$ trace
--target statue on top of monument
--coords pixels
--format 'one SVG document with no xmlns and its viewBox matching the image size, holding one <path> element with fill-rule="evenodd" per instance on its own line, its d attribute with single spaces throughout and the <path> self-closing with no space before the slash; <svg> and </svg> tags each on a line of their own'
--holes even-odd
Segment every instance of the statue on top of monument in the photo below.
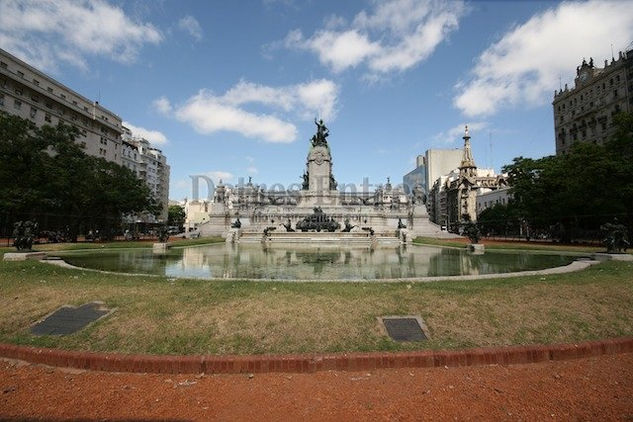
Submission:
<svg viewBox="0 0 633 422">
<path fill-rule="evenodd" d="M 325 125 L 321 118 L 318 122 L 315 117 L 314 121 L 317 126 L 317 133 L 313 136 L 311 141 L 313 146 L 323 145 L 327 145 L 327 141 L 326 139 L 329 134 L 329 129 Z"/>
</svg>

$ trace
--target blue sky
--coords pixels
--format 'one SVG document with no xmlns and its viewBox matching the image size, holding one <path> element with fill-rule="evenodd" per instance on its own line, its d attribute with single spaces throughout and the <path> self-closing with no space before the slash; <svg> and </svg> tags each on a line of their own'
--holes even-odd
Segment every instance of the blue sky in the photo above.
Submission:
<svg viewBox="0 0 633 422">
<path fill-rule="evenodd" d="M 499 168 L 517 156 L 538 157 L 555 153 L 551 100 L 560 83 L 572 85 L 576 66 L 591 55 L 599 65 L 615 51 L 628 49 L 633 38 L 633 2 L 624 1 L 541 2 L 537 1 L 447 2 L 421 0 L 367 1 L 295 1 L 291 0 L 213 1 L 124 1 L 0 0 L 0 46 L 118 114 L 136 132 L 155 142 L 166 153 L 171 169 L 170 199 L 192 196 L 189 175 L 204 174 L 233 183 L 252 175 L 255 182 L 267 185 L 298 183 L 304 168 L 309 140 L 315 130 L 314 117 L 323 117 L 329 128 L 335 175 L 340 183 L 360 183 L 365 176 L 374 184 L 383 183 L 388 176 L 397 183 L 414 166 L 414 157 L 429 148 L 453 148 L 462 146 L 463 124 L 470 124 L 474 157 L 479 166 Z"/>
</svg>

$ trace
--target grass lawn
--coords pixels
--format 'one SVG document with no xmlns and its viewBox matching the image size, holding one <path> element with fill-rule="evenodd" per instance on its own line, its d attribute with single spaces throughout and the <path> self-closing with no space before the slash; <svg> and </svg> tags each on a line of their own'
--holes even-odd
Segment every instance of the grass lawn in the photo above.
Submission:
<svg viewBox="0 0 633 422">
<path fill-rule="evenodd" d="M 162 277 L 133 277 L 62 268 L 43 263 L 28 262 L 0 262 L 0 342 L 80 350 L 167 354 L 230 354 L 432 349 L 517 344 L 568 342 L 633 335 L 633 262 L 605 262 L 578 273 L 475 281 L 443 281 L 428 283 L 382 283 L 378 282 L 304 283 L 175 280 Z M 62 305 L 78 305 L 100 299 L 116 312 L 71 336 L 31 336 L 29 326 Z M 376 318 L 382 315 L 421 315 L 429 329 L 431 338 L 428 342 L 396 343 L 381 334 Z"/>
</svg>

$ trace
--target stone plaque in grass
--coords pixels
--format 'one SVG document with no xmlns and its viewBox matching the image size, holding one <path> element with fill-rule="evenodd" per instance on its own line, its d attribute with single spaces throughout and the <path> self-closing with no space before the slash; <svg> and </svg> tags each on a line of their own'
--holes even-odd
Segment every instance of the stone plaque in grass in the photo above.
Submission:
<svg viewBox="0 0 633 422">
<path fill-rule="evenodd" d="M 428 337 L 425 332 L 425 326 L 421 318 L 417 316 L 391 316 L 379 318 L 386 332 L 394 341 L 403 342 L 428 340 Z"/>
<path fill-rule="evenodd" d="M 106 308 L 102 302 L 92 302 L 77 307 L 67 306 L 63 306 L 52 313 L 42 320 L 38 322 L 31 327 L 31 333 L 37 335 L 66 335 L 74 333 L 82 329 L 92 322 L 104 317 L 112 311 Z"/>
</svg>

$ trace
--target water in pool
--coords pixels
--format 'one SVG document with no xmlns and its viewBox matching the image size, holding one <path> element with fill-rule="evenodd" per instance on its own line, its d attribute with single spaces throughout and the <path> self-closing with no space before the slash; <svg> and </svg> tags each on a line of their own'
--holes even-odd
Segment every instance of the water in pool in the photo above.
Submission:
<svg viewBox="0 0 633 422">
<path fill-rule="evenodd" d="M 61 256 L 71 265 L 108 271 L 164 275 L 170 277 L 221 278 L 244 278 L 270 280 L 334 279 L 351 280 L 371 280 L 436 276 L 471 275 L 536 270 L 569 264 L 578 257 L 551 253 L 485 251 L 483 255 L 475 255 L 463 249 L 417 246 L 368 249 L 361 248 L 278 246 L 264 248 L 260 245 L 231 245 L 219 244 L 205 246 L 174 248 L 164 255 L 156 255 L 149 249 L 112 250 L 66 253 Z"/>
</svg>

